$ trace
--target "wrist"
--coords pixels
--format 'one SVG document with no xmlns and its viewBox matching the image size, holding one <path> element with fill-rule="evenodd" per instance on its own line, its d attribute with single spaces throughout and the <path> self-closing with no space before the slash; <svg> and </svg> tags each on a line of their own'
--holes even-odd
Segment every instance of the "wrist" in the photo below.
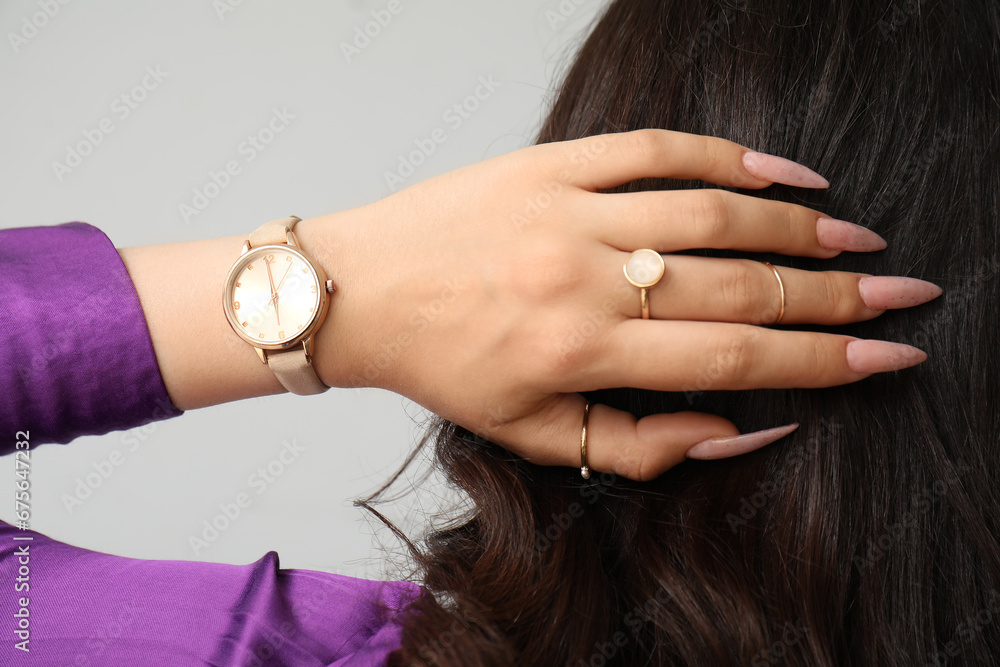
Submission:
<svg viewBox="0 0 1000 667">
<path fill-rule="evenodd" d="M 312 348 L 312 363 L 322 383 L 332 387 L 358 387 L 359 368 L 363 367 L 363 351 L 365 334 L 356 332 L 374 332 L 375 306 L 367 301 L 363 287 L 370 277 L 365 274 L 364 251 L 366 241 L 362 238 L 363 222 L 368 213 L 367 206 L 340 212 L 304 219 L 297 224 L 295 232 L 302 249 L 311 256 L 333 282 L 336 289 L 330 296 L 330 304 L 325 320 L 315 333 Z"/>
</svg>

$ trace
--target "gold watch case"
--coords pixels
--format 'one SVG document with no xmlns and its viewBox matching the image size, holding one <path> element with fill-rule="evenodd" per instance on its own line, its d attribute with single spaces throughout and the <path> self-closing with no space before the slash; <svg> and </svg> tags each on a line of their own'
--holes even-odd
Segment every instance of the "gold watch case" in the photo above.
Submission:
<svg viewBox="0 0 1000 667">
<path fill-rule="evenodd" d="M 266 350 L 287 350 L 302 343 L 308 361 L 312 358 L 313 334 L 326 318 L 330 301 L 329 294 L 335 291 L 333 281 L 328 279 L 322 267 L 299 247 L 293 230 L 286 230 L 286 244 L 269 244 L 251 248 L 248 239 L 244 244 L 239 258 L 235 261 L 226 278 L 223 299 L 224 309 L 228 322 L 238 336 L 255 348 L 262 362 L 266 363 Z M 280 327 L 279 307 L 282 293 L 293 296 L 301 309 L 302 303 L 312 303 L 307 322 L 302 320 L 307 316 L 303 311 L 274 333 L 275 326 Z M 259 278 L 269 270 L 271 274 L 268 282 L 272 289 Z M 286 273 L 294 271 L 294 275 L 281 276 L 281 265 L 287 265 Z M 276 325 L 269 322 L 271 318 L 277 319 Z M 310 302 L 305 295 L 315 298 Z M 267 324 L 267 331 L 261 331 Z"/>
</svg>

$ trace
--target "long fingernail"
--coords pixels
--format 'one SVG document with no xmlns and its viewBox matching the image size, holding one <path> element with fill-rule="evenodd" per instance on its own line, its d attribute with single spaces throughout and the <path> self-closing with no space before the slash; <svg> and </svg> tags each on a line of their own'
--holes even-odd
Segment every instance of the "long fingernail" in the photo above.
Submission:
<svg viewBox="0 0 1000 667">
<path fill-rule="evenodd" d="M 855 252 L 866 252 L 882 250 L 887 247 L 886 241 L 876 233 L 853 223 L 835 219 L 823 217 L 818 219 L 816 225 L 816 234 L 819 245 L 827 249 L 840 250 Z"/>
<path fill-rule="evenodd" d="M 735 456 L 759 449 L 784 437 L 798 428 L 799 423 L 792 423 L 784 426 L 730 437 L 707 439 L 692 446 L 686 453 L 686 458 L 705 460 L 712 460 Z"/>
<path fill-rule="evenodd" d="M 921 363 L 927 359 L 926 353 L 915 347 L 893 342 L 877 340 L 854 340 L 849 343 L 846 350 L 848 366 L 856 373 L 869 374 L 904 369 Z"/>
<path fill-rule="evenodd" d="M 863 301 L 869 308 L 878 310 L 908 308 L 925 303 L 940 296 L 944 291 L 938 286 L 923 280 L 907 277 L 870 276 L 859 279 L 858 288 Z"/>
<path fill-rule="evenodd" d="M 815 172 L 802 165 L 784 158 L 757 152 L 749 151 L 743 154 L 743 163 L 746 170 L 752 175 L 759 179 L 798 187 L 813 188 L 829 188 L 829 182 L 824 178 Z"/>
</svg>

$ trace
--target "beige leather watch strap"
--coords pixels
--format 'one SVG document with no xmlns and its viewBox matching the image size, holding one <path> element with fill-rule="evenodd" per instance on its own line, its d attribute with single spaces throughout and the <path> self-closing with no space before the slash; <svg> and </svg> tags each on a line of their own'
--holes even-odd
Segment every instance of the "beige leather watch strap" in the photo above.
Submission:
<svg viewBox="0 0 1000 667">
<path fill-rule="evenodd" d="M 300 344 L 288 350 L 266 350 L 265 355 L 268 365 L 285 388 L 292 393 L 302 395 L 311 395 L 325 392 L 329 387 L 322 383 L 306 353 L 305 347 Z M 301 220 L 294 215 L 266 223 L 252 232 L 249 237 L 251 249 L 263 245 L 275 245 L 287 243 L 287 233 Z"/>
<path fill-rule="evenodd" d="M 249 242 L 252 249 L 262 245 L 270 245 L 283 244 L 287 242 L 287 230 L 291 230 L 301 219 L 293 215 L 285 218 L 274 220 L 266 223 L 252 232 L 249 237 Z"/>
<path fill-rule="evenodd" d="M 305 349 L 300 345 L 292 349 L 283 351 L 268 350 L 266 354 L 269 366 L 286 389 L 292 393 L 302 395 L 309 395 L 323 393 L 329 388 L 320 381 L 313 366 L 307 359 Z"/>
</svg>

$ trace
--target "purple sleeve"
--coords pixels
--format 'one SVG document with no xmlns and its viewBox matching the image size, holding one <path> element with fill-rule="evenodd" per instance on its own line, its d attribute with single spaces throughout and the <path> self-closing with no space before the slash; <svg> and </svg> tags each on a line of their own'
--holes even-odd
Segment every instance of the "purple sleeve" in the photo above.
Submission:
<svg viewBox="0 0 1000 667">
<path fill-rule="evenodd" d="M 66 443 L 77 437 L 130 428 L 181 414 L 171 403 L 158 368 L 149 333 L 136 290 L 115 247 L 104 233 L 87 223 L 73 222 L 60 225 L 0 230 L 0 388 L 0 455 L 13 451 L 15 431 L 29 431 L 31 444 Z"/>
<path fill-rule="evenodd" d="M 96 666 L 125 665 L 184 667 L 191 665 L 218 665 L 310 667 L 369 667 L 386 664 L 389 654 L 401 645 L 401 621 L 407 605 L 423 592 L 420 586 L 405 581 L 379 582 L 308 570 L 279 569 L 277 553 L 269 552 L 256 562 L 243 566 L 184 561 L 143 560 L 114 556 L 68 545 L 33 531 L 20 531 L 0 520 L 0 579 L 3 583 L 1 616 L 5 626 L 0 636 L 0 664 Z"/>
</svg>

